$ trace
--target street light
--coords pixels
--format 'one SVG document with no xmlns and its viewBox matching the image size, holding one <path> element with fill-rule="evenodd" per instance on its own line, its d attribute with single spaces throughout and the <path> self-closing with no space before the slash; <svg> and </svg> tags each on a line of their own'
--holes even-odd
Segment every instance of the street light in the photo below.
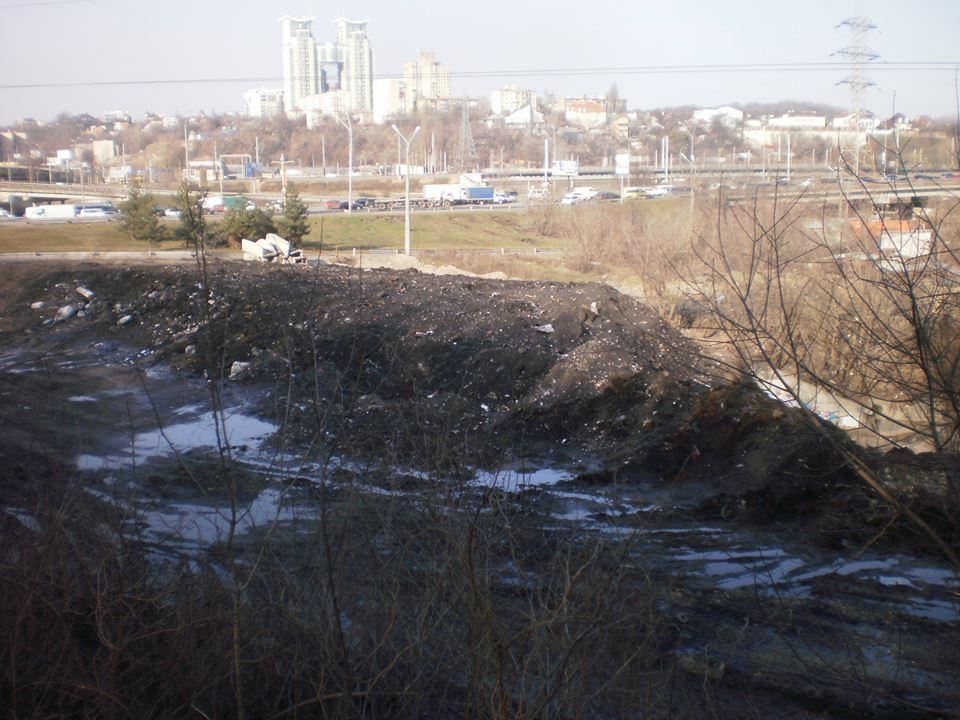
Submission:
<svg viewBox="0 0 960 720">
<path fill-rule="evenodd" d="M 335 115 L 337 122 L 347 129 L 349 138 L 348 173 L 348 195 L 347 212 L 352 214 L 352 188 L 353 166 L 353 139 L 352 118 L 350 114 L 346 112 L 346 123 L 339 115 Z"/>
<path fill-rule="evenodd" d="M 406 138 L 397 127 L 396 125 L 392 125 L 393 129 L 405 145 L 405 221 L 404 242 L 405 254 L 409 256 L 411 252 L 410 221 L 410 170 L 409 159 L 410 145 L 420 129 L 420 125 L 416 127 L 410 137 Z"/>
</svg>

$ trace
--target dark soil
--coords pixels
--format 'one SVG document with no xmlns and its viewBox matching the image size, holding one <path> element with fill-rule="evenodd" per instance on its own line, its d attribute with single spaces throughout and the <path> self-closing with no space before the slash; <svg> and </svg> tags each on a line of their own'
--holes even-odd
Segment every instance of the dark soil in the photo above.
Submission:
<svg viewBox="0 0 960 720">
<path fill-rule="evenodd" d="M 69 499 L 76 457 L 85 451 L 84 437 L 109 445 L 154 422 L 158 407 L 178 407 L 210 393 L 234 397 L 280 427 L 276 450 L 310 448 L 315 458 L 346 458 L 392 471 L 382 476 L 345 467 L 332 472 L 361 475 L 358 484 L 427 497 L 479 467 L 494 470 L 520 461 L 578 470 L 573 486 L 614 486 L 672 497 L 662 515 L 683 514 L 685 522 L 801 536 L 824 556 L 836 548 L 880 547 L 934 554 L 939 551 L 853 473 L 848 458 L 855 455 L 954 546 L 960 543 L 945 478 L 957 476 L 953 458 L 881 455 L 856 448 L 840 433 L 803 411 L 787 408 L 701 354 L 700 348 L 642 304 L 603 285 L 517 282 L 332 266 L 290 267 L 224 262 L 200 268 L 194 264 L 145 266 L 104 264 L 0 266 L 0 506 L 40 507 L 46 479 Z M 604 627 L 605 652 L 584 648 L 583 664 L 616 670 L 634 661 L 637 638 L 648 644 L 637 679 L 650 678 L 667 697 L 650 695 L 655 717 L 924 717 L 946 715 L 957 694 L 948 681 L 930 689 L 925 677 L 951 678 L 953 665 L 936 638 L 955 635 L 955 626 L 901 618 L 905 658 L 925 658 L 909 675 L 896 658 L 895 681 L 876 688 L 871 667 L 848 678 L 846 660 L 861 657 L 878 633 L 891 636 L 886 584 L 868 588 L 854 609 L 832 574 L 814 579 L 811 597 L 763 597 L 702 585 L 681 587 L 669 568 L 611 546 L 610 571 L 585 580 L 581 607 L 625 618 Z M 460 582 L 450 571 L 475 552 L 493 568 L 480 584 L 518 614 L 549 601 L 552 576 L 532 571 L 523 580 L 544 585 L 529 597 L 511 571 L 550 567 L 562 580 L 590 546 L 579 533 L 545 532 L 555 521 L 532 492 L 500 505 L 488 496 L 461 533 L 447 507 L 430 516 L 444 532 L 422 527 L 421 509 L 388 507 L 294 478 L 291 486 L 339 506 L 332 522 L 344 547 L 361 559 L 339 565 L 345 587 L 380 583 L 377 571 L 354 573 L 354 567 L 395 569 L 401 579 L 378 592 L 443 602 L 437 623 L 477 623 L 467 647 L 505 651 L 498 638 L 486 637 L 495 612 L 458 603 L 475 570 L 469 563 Z M 265 596 L 249 626 L 264 629 L 257 652 L 267 658 L 285 643 L 331 643 L 340 615 L 319 613 L 308 623 L 273 626 L 273 583 L 251 588 Z M 247 557 L 266 552 L 283 572 L 302 561 L 310 581 L 324 584 L 314 558 L 329 536 L 283 542 L 250 533 Z M 214 484 L 150 468 L 138 487 L 166 500 L 218 492 Z M 465 679 L 433 661 L 398 663 L 405 672 L 429 666 L 450 707 L 463 714 Z M 110 401 L 109 388 L 135 385 L 151 370 L 160 374 L 158 402 Z M 74 403 L 67 409 L 50 399 L 84 395 L 85 387 L 65 369 L 81 359 L 100 392 L 98 403 Z M 378 618 L 366 586 L 355 591 L 353 610 L 393 633 L 393 619 Z M 240 502 L 255 498 L 262 478 L 243 473 L 233 476 Z M 603 669 L 601 686 L 616 688 L 610 698 L 588 686 L 616 709 L 616 692 L 643 694 Z M 568 640 L 579 619 L 563 616 L 550 636 Z M 632 533 L 643 520 L 638 513 L 610 519 Z M 0 512 L 0 531 L 26 535 L 19 523 Z M 297 612 L 316 601 L 299 575 L 290 575 L 307 596 Z M 23 607 L 34 607 L 33 585 L 24 583 Z M 444 653 L 406 642 L 431 660 Z M 276 670 L 275 687 L 285 687 L 290 670 Z M 78 312 L 67 320 L 54 319 L 67 304 Z M 100 618 L 99 596 L 89 601 L 91 617 Z M 377 717 L 350 710 L 323 716 Z M 109 545 L 104 566 L 116 559 Z"/>
</svg>

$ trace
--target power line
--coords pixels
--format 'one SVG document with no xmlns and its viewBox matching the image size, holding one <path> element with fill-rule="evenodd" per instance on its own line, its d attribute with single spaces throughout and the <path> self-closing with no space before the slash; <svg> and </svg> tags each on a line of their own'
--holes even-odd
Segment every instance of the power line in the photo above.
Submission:
<svg viewBox="0 0 960 720">
<path fill-rule="evenodd" d="M 565 77 L 599 75 L 713 74 L 722 73 L 811 72 L 835 72 L 839 69 L 851 69 L 851 63 L 837 62 L 819 62 L 815 63 L 764 63 L 740 64 L 672 65 L 624 66 L 569 68 L 509 69 L 451 72 L 451 78 L 475 78 Z M 10 83 L 0 84 L 2 90 L 73 88 L 84 87 L 191 85 L 281 82 L 282 76 L 240 76 L 234 77 L 72 81 L 23 83 L 17 84 Z M 873 71 L 938 71 L 955 69 L 960 61 L 902 61 L 881 63 L 870 66 Z M 403 79 L 403 74 L 380 74 L 377 78 L 390 79 Z"/>
<path fill-rule="evenodd" d="M 39 2 L 35 2 L 6 4 L 0 4 L 0 10 L 23 8 L 29 8 L 41 6 L 78 4 L 94 2 L 94 0 L 44 0 Z"/>
</svg>

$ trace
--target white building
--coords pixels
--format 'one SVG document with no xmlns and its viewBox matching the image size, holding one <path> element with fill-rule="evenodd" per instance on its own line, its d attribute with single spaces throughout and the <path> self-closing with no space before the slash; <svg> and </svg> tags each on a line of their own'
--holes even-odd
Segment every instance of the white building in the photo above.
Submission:
<svg viewBox="0 0 960 720">
<path fill-rule="evenodd" d="M 434 100 L 440 98 L 446 98 L 451 96 L 450 72 L 448 67 L 437 61 L 434 53 L 422 52 L 413 60 L 405 64 L 403 76 L 406 89 L 406 111 L 413 113 L 422 105 L 421 100 Z"/>
<path fill-rule="evenodd" d="M 381 124 L 387 122 L 390 118 L 406 113 L 406 89 L 404 81 L 394 78 L 382 78 L 374 80 L 373 87 L 373 119 L 375 123 Z"/>
<path fill-rule="evenodd" d="M 738 109 L 728 106 L 714 108 L 706 108 L 698 110 L 694 112 L 693 119 L 697 122 L 708 125 L 712 124 L 718 118 L 727 127 L 736 127 L 743 121 L 744 113 Z"/>
<path fill-rule="evenodd" d="M 530 104 L 516 110 L 505 117 L 503 122 L 506 127 L 514 129 L 524 130 L 535 133 L 541 131 L 545 126 L 545 118 L 543 113 L 538 111 L 535 104 Z"/>
<path fill-rule="evenodd" d="M 607 104 L 605 98 L 595 98 L 584 97 L 580 98 L 563 98 L 563 109 L 565 121 L 569 124 L 588 129 L 606 127 L 609 118 Z"/>
<path fill-rule="evenodd" d="M 821 116 L 803 115 L 791 115 L 787 114 L 779 117 L 769 118 L 767 121 L 767 128 L 776 129 L 820 130 L 826 127 L 826 118 Z"/>
<path fill-rule="evenodd" d="M 334 21 L 337 33 L 337 45 L 343 50 L 343 70 L 341 87 L 348 93 L 350 105 L 349 109 L 356 112 L 373 110 L 373 54 L 367 34 L 368 21 L 356 21 L 341 17 Z"/>
<path fill-rule="evenodd" d="M 507 116 L 526 106 L 536 107 L 537 102 L 536 93 L 531 90 L 522 90 L 517 86 L 508 85 L 501 89 L 492 91 L 490 98 L 491 110 L 494 115 Z"/>
<path fill-rule="evenodd" d="M 283 43 L 283 73 L 284 83 L 283 90 L 287 113 L 294 113 L 301 109 L 301 100 L 306 97 L 319 94 L 321 89 L 316 46 L 311 29 L 313 18 L 296 18 L 284 15 L 279 21 L 282 27 Z"/>
<path fill-rule="evenodd" d="M 244 116 L 252 118 L 267 118 L 279 115 L 284 112 L 284 94 L 282 89 L 276 88 L 259 88 L 249 90 L 244 93 Z"/>
</svg>

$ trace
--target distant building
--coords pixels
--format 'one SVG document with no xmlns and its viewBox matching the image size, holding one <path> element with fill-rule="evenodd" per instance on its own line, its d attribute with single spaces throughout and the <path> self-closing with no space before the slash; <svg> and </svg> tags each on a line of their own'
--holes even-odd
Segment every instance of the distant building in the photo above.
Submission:
<svg viewBox="0 0 960 720">
<path fill-rule="evenodd" d="M 276 88 L 271 89 L 259 88 L 249 90 L 244 93 L 244 116 L 252 118 L 268 118 L 282 114 L 284 110 L 284 94 L 282 89 Z"/>
<path fill-rule="evenodd" d="M 420 52 L 416 59 L 405 64 L 404 68 L 403 77 L 406 90 L 406 110 L 410 113 L 415 112 L 420 106 L 422 100 L 434 100 L 440 98 L 446 98 L 451 96 L 450 72 L 448 67 L 437 61 L 434 53 Z"/>
<path fill-rule="evenodd" d="M 373 53 L 367 34 L 368 21 L 356 21 L 341 17 L 334 22 L 337 33 L 337 45 L 343 50 L 343 70 L 341 86 L 349 96 L 349 110 L 354 111 L 373 111 L 373 82 L 374 78 Z"/>
<path fill-rule="evenodd" d="M 694 112 L 693 117 L 694 121 L 707 125 L 710 125 L 718 119 L 726 126 L 732 128 L 736 127 L 742 123 L 744 118 L 744 114 L 741 110 L 728 106 L 701 109 Z"/>
<path fill-rule="evenodd" d="M 404 81 L 394 78 L 383 78 L 374 80 L 373 87 L 373 118 L 375 123 L 383 123 L 390 119 L 406 112 L 406 85 Z"/>
<path fill-rule="evenodd" d="M 588 129 L 604 127 L 608 124 L 609 115 L 606 100 L 602 98 L 594 98 L 584 97 L 582 98 L 565 98 L 563 102 L 564 121 L 572 125 Z"/>
<path fill-rule="evenodd" d="M 781 116 L 768 119 L 766 125 L 772 129 L 783 129 L 816 130 L 826 128 L 827 117 L 808 115 L 794 115 L 786 114 Z"/>
<path fill-rule="evenodd" d="M 831 127 L 836 130 L 845 131 L 851 131 L 858 130 L 861 132 L 875 132 L 879 123 L 875 117 L 867 115 L 859 116 L 859 128 L 856 127 L 857 123 L 854 115 L 848 115 L 846 116 L 834 118 L 831 123 Z"/>
<path fill-rule="evenodd" d="M 491 110 L 494 115 L 507 116 L 526 106 L 536 107 L 537 101 L 536 93 L 531 90 L 522 90 L 517 86 L 508 85 L 499 90 L 495 90 L 491 93 L 490 100 Z"/>
<path fill-rule="evenodd" d="M 103 116 L 104 123 L 115 123 L 120 122 L 127 123 L 131 123 L 133 120 L 132 116 L 124 110 L 117 109 L 117 110 L 106 111 Z"/>
<path fill-rule="evenodd" d="M 98 164 L 105 164 L 116 157 L 116 143 L 112 140 L 94 140 L 91 144 L 92 154 L 94 161 Z"/>
<path fill-rule="evenodd" d="M 287 114 L 294 113 L 300 108 L 302 98 L 320 94 L 320 86 L 316 44 L 312 35 L 312 26 L 313 18 L 296 18 L 284 15 L 279 21 L 282 27 L 283 47 L 283 73 L 284 83 L 283 90 Z"/>
<path fill-rule="evenodd" d="M 509 128 L 523 130 L 537 134 L 543 131 L 545 124 L 545 118 L 543 113 L 537 110 L 535 104 L 529 104 L 512 112 L 505 117 L 503 121 L 505 126 Z"/>
</svg>

